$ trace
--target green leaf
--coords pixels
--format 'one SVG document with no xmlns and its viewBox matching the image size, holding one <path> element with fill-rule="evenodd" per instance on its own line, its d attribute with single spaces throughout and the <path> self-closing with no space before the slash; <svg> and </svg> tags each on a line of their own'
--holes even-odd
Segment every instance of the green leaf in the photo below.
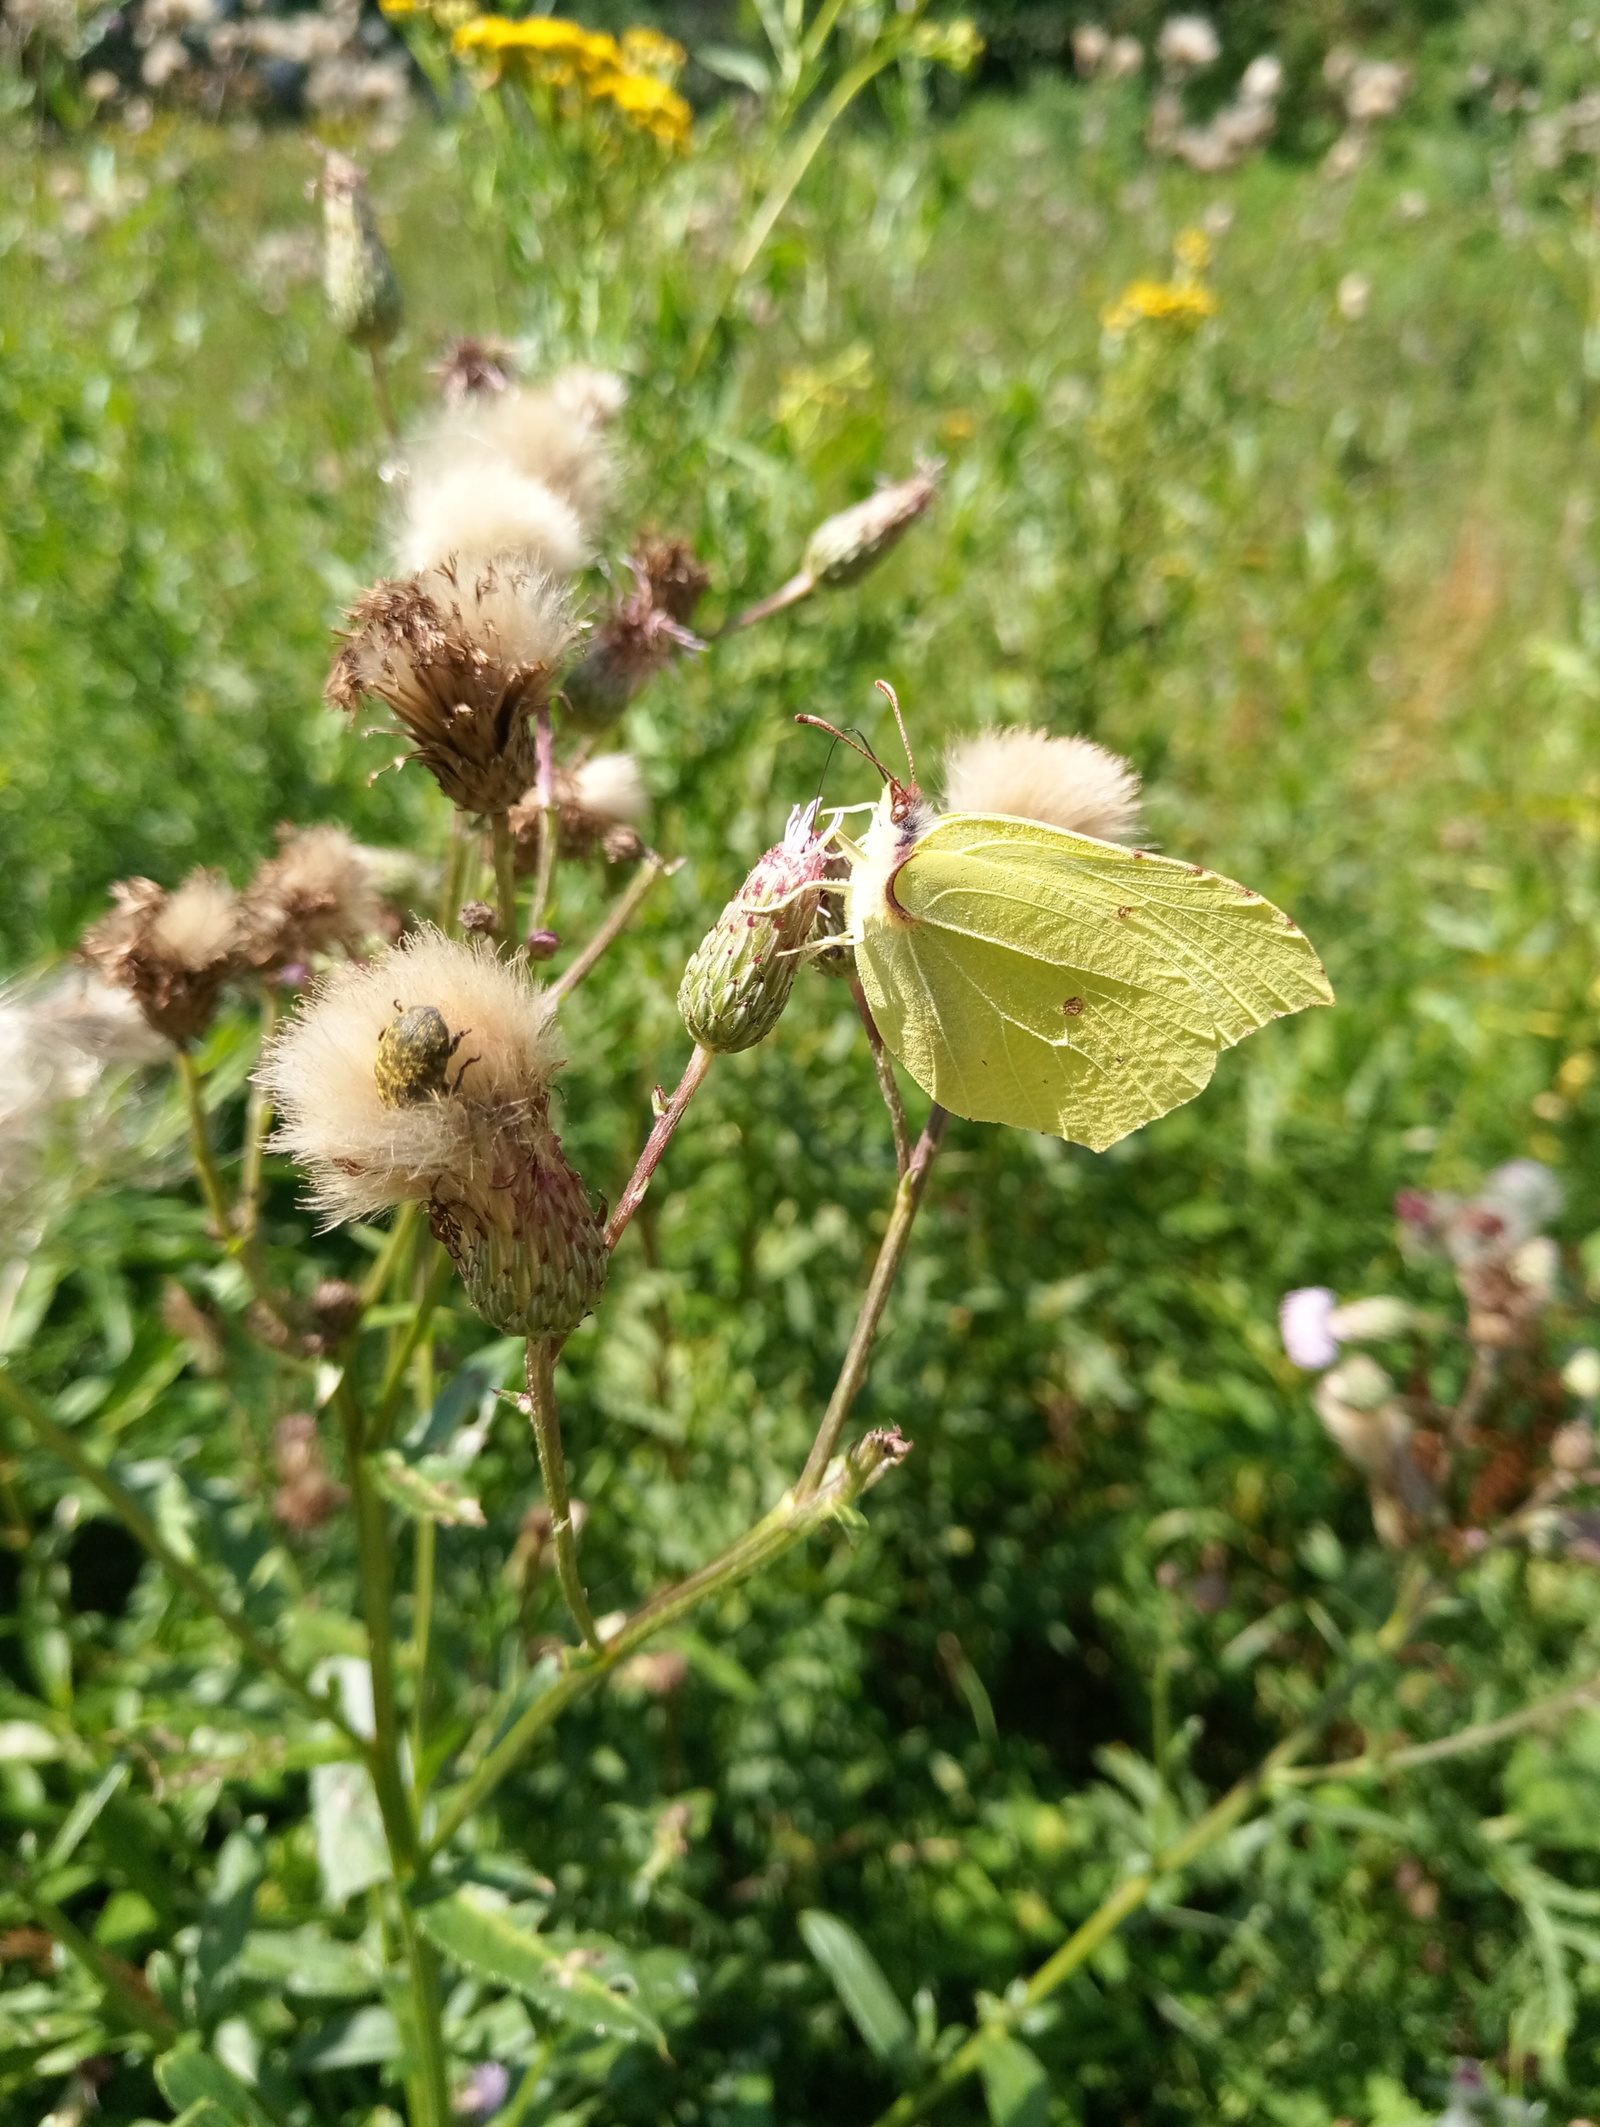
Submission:
<svg viewBox="0 0 1600 2127">
<path fill-rule="evenodd" d="M 217 2108 L 231 2127 L 276 2127 L 249 2087 L 212 2056 L 190 2043 L 168 2053 L 155 2063 L 156 2084 L 177 2113 L 207 2101 Z"/>
<path fill-rule="evenodd" d="M 48 1762 L 62 1756 L 62 1747 L 57 1737 L 48 1729 L 37 1723 L 23 1720 L 0 1721 L 0 1761 L 31 1763 Z"/>
<path fill-rule="evenodd" d="M 291 2057 L 295 2068 L 325 2071 L 340 2068 L 372 2065 L 397 2058 L 403 2050 L 398 2027 L 394 2014 L 386 2007 L 375 2004 L 337 2016 L 299 2043 Z"/>
<path fill-rule="evenodd" d="M 520 1927 L 505 1910 L 463 1890 L 417 1908 L 420 1930 L 453 1961 L 518 1992 L 549 2016 L 598 2036 L 646 2041 L 666 2056 L 666 2037 L 657 2021 L 639 2004 L 637 1984 L 618 1946 L 602 1936 L 548 1938 Z"/>
<path fill-rule="evenodd" d="M 978 2057 L 990 2119 L 994 2127 L 1047 2127 L 1050 2097 L 1049 2078 L 1041 2062 L 1023 2043 L 996 2029 L 986 2036 Z"/>
<path fill-rule="evenodd" d="M 391 1449 L 367 1459 L 373 1481 L 380 1494 L 412 1518 L 450 1525 L 484 1526 L 485 1517 L 479 1499 L 464 1490 L 452 1466 L 439 1456 L 425 1456 L 418 1464 L 408 1464 L 398 1450 Z"/>
<path fill-rule="evenodd" d="M 290 1995 L 326 1999 L 364 1999 L 376 1992 L 380 1976 L 372 1961 L 357 1944 L 335 1940 L 313 1924 L 292 1930 L 278 1931 L 257 1930 L 249 1935 L 241 1953 L 239 1970 L 244 1977 L 280 1987 Z"/>
<path fill-rule="evenodd" d="M 916 2051 L 914 2029 L 909 2016 L 865 1943 L 844 1921 L 818 1908 L 800 1914 L 799 1927 L 808 1949 L 830 1979 L 843 2004 L 872 2052 L 904 2080 L 915 2066 Z"/>
<path fill-rule="evenodd" d="M 328 1904 L 341 1908 L 351 1896 L 389 1878 L 392 1873 L 375 1788 L 365 1765 L 349 1761 L 315 1766 L 310 1773 L 310 1793 L 318 1859 Z"/>
<path fill-rule="evenodd" d="M 79 1797 L 61 1826 L 41 1865 L 42 1871 L 64 1866 L 128 1774 L 129 1764 L 127 1758 L 117 1758 L 93 1789 Z"/>
</svg>

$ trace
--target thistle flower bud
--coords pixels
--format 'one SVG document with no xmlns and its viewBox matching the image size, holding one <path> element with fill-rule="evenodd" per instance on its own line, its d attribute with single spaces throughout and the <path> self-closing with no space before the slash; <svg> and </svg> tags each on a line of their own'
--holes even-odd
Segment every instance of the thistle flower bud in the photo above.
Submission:
<svg viewBox="0 0 1600 2127">
<path fill-rule="evenodd" d="M 353 714 L 364 694 L 382 699 L 414 746 L 410 758 L 424 763 L 456 806 L 475 815 L 505 812 L 536 778 L 537 762 L 533 715 L 549 699 L 558 665 L 575 632 L 564 596 L 547 578 L 489 565 L 468 581 L 449 566 L 373 586 L 352 609 L 347 640 L 324 689 L 329 703 Z"/>
<path fill-rule="evenodd" d="M 112 890 L 117 906 L 86 933 L 79 954 L 109 984 L 129 991 L 150 1027 L 181 1048 L 203 1035 L 215 1014 L 222 986 L 239 968 L 244 936 L 238 899 L 221 872 L 197 870 L 170 894 L 148 879 L 137 878 L 116 883 Z"/>
<path fill-rule="evenodd" d="M 906 480 L 885 486 L 860 503 L 825 520 L 810 537 L 799 573 L 772 595 L 739 615 L 738 626 L 750 625 L 802 599 L 818 588 L 836 588 L 856 583 L 883 559 L 936 498 L 941 467 L 931 463 Z"/>
<path fill-rule="evenodd" d="M 339 333 L 359 347 L 382 349 L 395 337 L 401 321 L 402 300 L 398 277 L 379 233 L 361 168 L 347 157 L 330 150 L 325 152 L 320 184 L 324 225 L 324 287 L 332 319 Z"/>
<path fill-rule="evenodd" d="M 852 944 L 828 942 L 843 939 L 848 930 L 845 894 L 849 873 L 848 862 L 841 857 L 833 856 L 825 876 L 825 889 L 820 896 L 809 942 L 813 949 L 811 961 L 824 975 L 852 980 L 856 972 L 855 954 Z"/>
<path fill-rule="evenodd" d="M 330 1225 L 410 1200 L 425 1204 L 433 1232 L 449 1251 L 475 1309 L 504 1334 L 562 1337 L 576 1327 L 599 1295 L 607 1269 L 603 1224 L 549 1121 L 551 1081 L 560 1061 L 551 1008 L 516 963 L 502 962 L 486 944 L 458 944 L 426 929 L 375 961 L 344 964 L 325 978 L 275 1038 L 257 1075 L 283 1119 L 272 1143 L 304 1165 L 312 1184 L 311 1200 Z"/>
<path fill-rule="evenodd" d="M 815 834 L 817 803 L 792 811 L 784 841 L 764 855 L 692 957 L 680 985 L 678 1005 L 688 1032 L 702 1048 L 731 1054 L 755 1046 L 773 1030 L 788 1002 L 799 962 L 796 956 L 809 937 L 817 912 L 820 886 L 831 860 L 827 844 Z"/>
</svg>

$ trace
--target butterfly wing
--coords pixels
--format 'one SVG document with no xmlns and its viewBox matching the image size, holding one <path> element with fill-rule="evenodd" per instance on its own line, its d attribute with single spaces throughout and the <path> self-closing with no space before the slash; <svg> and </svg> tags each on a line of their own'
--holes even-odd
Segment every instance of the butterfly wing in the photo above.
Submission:
<svg viewBox="0 0 1600 2127">
<path fill-rule="evenodd" d="M 1100 1149 L 1198 1093 L 1209 1080 L 1218 1052 L 1283 1013 L 1333 1001 L 1327 978 L 1303 932 L 1262 897 L 1202 867 L 1103 843 L 1031 822 L 971 814 L 940 818 L 919 840 L 892 880 L 894 900 L 909 922 L 864 909 L 857 959 L 884 1040 L 931 1097 L 963 1116 L 1049 1132 Z"/>
</svg>

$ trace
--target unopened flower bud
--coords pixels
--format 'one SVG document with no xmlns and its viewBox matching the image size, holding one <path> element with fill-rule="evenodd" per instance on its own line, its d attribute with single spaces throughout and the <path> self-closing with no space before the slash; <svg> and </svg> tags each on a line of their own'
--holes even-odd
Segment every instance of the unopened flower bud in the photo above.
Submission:
<svg viewBox="0 0 1600 2127">
<path fill-rule="evenodd" d="M 460 909 L 458 918 L 462 931 L 471 936 L 493 937 L 498 929 L 498 920 L 495 910 L 487 903 L 481 900 L 473 900 L 465 903 Z"/>
<path fill-rule="evenodd" d="M 333 323 L 340 334 L 359 347 L 381 349 L 395 337 L 401 321 L 402 300 L 398 277 L 379 233 L 361 168 L 344 155 L 327 151 L 320 183 L 324 223 L 324 287 Z"/>
<path fill-rule="evenodd" d="M 359 1323 L 365 1306 L 360 1287 L 346 1280 L 330 1278 L 320 1281 L 311 1296 L 310 1307 L 314 1328 L 310 1341 L 317 1351 L 333 1350 Z"/>
<path fill-rule="evenodd" d="M 817 804 L 793 810 L 784 840 L 764 855 L 692 957 L 679 988 L 678 1003 L 687 1031 L 703 1049 L 732 1054 L 756 1045 L 772 1031 L 788 1002 L 798 964 L 797 953 L 809 937 L 817 912 L 820 884 L 831 860 L 827 845 L 814 833 Z"/>
<path fill-rule="evenodd" d="M 803 567 L 817 585 L 832 587 L 848 585 L 860 579 L 892 550 L 907 530 L 930 507 L 937 493 L 937 474 L 930 470 L 883 488 L 859 504 L 826 520 L 813 534 L 806 549 Z"/>
<path fill-rule="evenodd" d="M 887 555 L 936 498 L 940 467 L 931 464 L 906 480 L 881 488 L 862 502 L 825 520 L 813 533 L 806 548 L 800 572 L 776 592 L 739 615 L 738 626 L 747 626 L 799 601 L 818 588 L 836 588 L 856 583 Z"/>
</svg>

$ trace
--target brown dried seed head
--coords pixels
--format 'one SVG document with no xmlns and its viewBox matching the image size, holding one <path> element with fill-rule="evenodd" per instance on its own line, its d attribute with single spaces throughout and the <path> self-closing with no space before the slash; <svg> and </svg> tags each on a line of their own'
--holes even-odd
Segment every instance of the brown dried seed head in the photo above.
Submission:
<svg viewBox="0 0 1600 2127">
<path fill-rule="evenodd" d="M 243 965 L 244 934 L 238 897 L 220 872 L 196 870 L 172 893 L 140 877 L 119 882 L 112 889 L 116 907 L 85 934 L 79 955 L 111 985 L 129 990 L 151 1028 L 182 1048 L 200 1036 L 213 1019 L 224 983 Z"/>
</svg>

